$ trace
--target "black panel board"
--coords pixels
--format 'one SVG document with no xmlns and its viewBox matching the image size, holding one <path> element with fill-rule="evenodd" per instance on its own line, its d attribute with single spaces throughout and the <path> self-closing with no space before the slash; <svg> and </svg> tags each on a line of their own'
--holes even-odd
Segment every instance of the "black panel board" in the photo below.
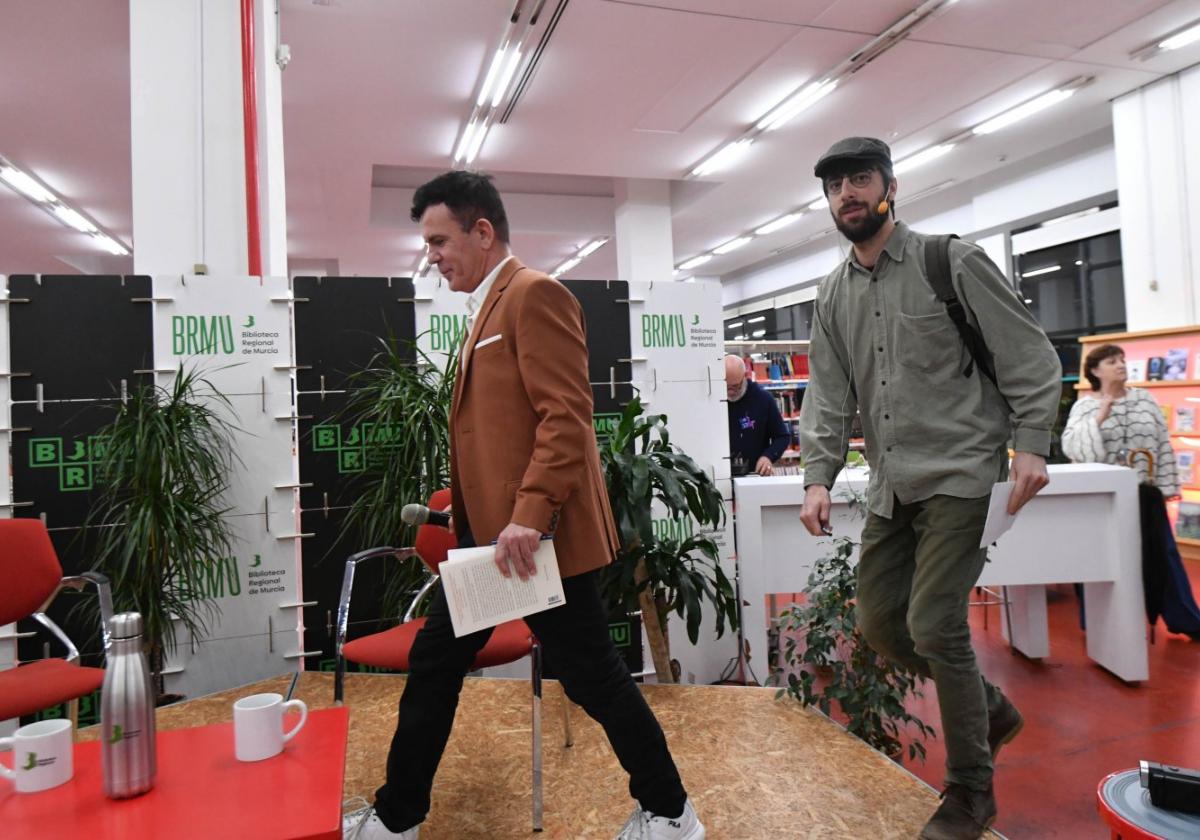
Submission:
<svg viewBox="0 0 1200 840">
<path fill-rule="evenodd" d="M 151 279 L 146 276 L 114 276 L 40 275 L 10 275 L 9 298 L 30 302 L 10 304 L 11 370 L 32 375 L 12 378 L 12 400 L 18 401 L 36 400 L 36 384 L 42 384 L 44 399 L 104 398 L 119 393 L 120 379 L 132 379 L 134 370 L 153 368 L 152 305 L 148 302 L 133 302 L 134 298 L 148 299 L 151 295 Z"/>
<path fill-rule="evenodd" d="M 96 432 L 113 419 L 118 404 L 117 400 L 97 400 L 77 403 L 47 403 L 39 413 L 35 405 L 21 404 L 12 406 L 13 426 L 21 431 L 13 435 L 11 457 L 14 500 L 19 503 L 32 503 L 15 509 L 16 516 L 44 517 L 48 527 L 79 526 L 85 523 L 97 477 L 94 468 L 101 444 Z"/>
<path fill-rule="evenodd" d="M 293 284 L 295 298 L 295 326 L 298 391 L 320 391 L 324 376 L 324 390 L 339 390 L 345 387 L 347 376 L 354 371 L 365 367 L 380 349 L 379 339 L 390 335 L 398 340 L 401 353 L 408 358 L 416 357 L 409 345 L 415 340 L 414 286 L 410 278 L 327 277 L 296 277 Z"/>
<path fill-rule="evenodd" d="M 305 650 L 322 650 L 321 656 L 310 657 L 305 666 L 316 670 L 330 666 L 335 647 L 328 626 L 335 618 L 346 556 L 365 548 L 354 535 L 342 539 L 344 509 L 356 497 L 355 484 L 366 454 L 357 431 L 342 412 L 348 398 L 343 392 L 350 374 L 367 366 L 381 348 L 380 339 L 394 338 L 402 358 L 416 359 L 412 347 L 416 334 L 413 282 L 409 278 L 296 277 L 293 287 L 296 298 L 295 333 L 297 366 L 297 400 L 300 482 L 313 484 L 300 490 L 303 531 L 316 535 L 301 542 L 305 600 L 317 600 L 319 605 L 305 609 Z M 381 628 L 379 593 L 385 559 L 364 564 L 356 584 L 351 638 Z"/>
<path fill-rule="evenodd" d="M 632 377 L 630 329 L 628 295 L 628 283 L 584 280 L 567 280 L 562 282 L 579 300 L 583 310 L 586 326 L 589 357 L 589 379 L 593 384 L 594 414 L 599 416 L 597 423 L 603 425 L 603 418 L 619 413 L 632 398 L 632 386 L 628 384 L 617 385 L 615 395 L 608 383 L 615 377 L 617 383 L 629 383 Z"/>
</svg>

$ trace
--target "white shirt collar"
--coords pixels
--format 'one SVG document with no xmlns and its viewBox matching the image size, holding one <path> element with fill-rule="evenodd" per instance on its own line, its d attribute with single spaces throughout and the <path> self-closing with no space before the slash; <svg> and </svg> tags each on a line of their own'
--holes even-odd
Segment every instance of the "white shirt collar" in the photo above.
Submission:
<svg viewBox="0 0 1200 840">
<path fill-rule="evenodd" d="M 466 306 L 469 316 L 473 319 L 480 309 L 505 264 L 515 256 L 511 254 L 496 265 L 475 290 L 469 295 Z"/>
</svg>

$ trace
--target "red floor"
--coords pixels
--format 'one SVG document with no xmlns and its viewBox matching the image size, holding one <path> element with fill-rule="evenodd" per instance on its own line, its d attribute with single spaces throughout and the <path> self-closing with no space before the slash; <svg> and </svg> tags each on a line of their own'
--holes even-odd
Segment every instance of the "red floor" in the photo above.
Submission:
<svg viewBox="0 0 1200 840">
<path fill-rule="evenodd" d="M 1072 586 L 1062 586 L 1050 592 L 1051 656 L 1038 662 L 1011 653 L 1000 633 L 999 607 L 989 607 L 988 629 L 983 629 L 983 607 L 972 608 L 972 624 L 981 670 L 1017 704 L 1027 721 L 1022 733 L 999 754 L 995 781 L 999 815 L 995 828 L 1010 838 L 1100 838 L 1109 836 L 1095 809 L 1095 793 L 1098 782 L 1110 772 L 1136 767 L 1140 759 L 1200 768 L 1200 643 L 1168 633 L 1161 623 L 1149 651 L 1150 679 L 1143 684 L 1127 685 L 1087 659 L 1084 633 L 1079 629 L 1077 601 Z M 909 765 L 909 769 L 935 787 L 940 787 L 945 753 L 941 740 L 927 741 L 928 757 L 923 765 Z M 925 697 L 911 705 L 919 717 L 939 728 L 936 696 L 930 683 Z M 1193 588 L 1200 596 L 1200 564 L 1187 564 Z"/>
</svg>

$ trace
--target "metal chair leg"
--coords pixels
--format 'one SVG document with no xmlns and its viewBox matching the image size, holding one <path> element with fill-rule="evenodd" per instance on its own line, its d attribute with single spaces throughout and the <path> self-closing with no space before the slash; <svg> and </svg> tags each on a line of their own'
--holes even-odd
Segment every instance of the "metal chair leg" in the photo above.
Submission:
<svg viewBox="0 0 1200 840">
<path fill-rule="evenodd" d="M 562 704 L 562 717 L 564 736 L 564 747 L 570 747 L 574 744 L 571 718 L 571 709 L 572 703 L 566 694 L 564 689 Z"/>
<path fill-rule="evenodd" d="M 534 832 L 541 832 L 543 828 L 543 784 L 542 739 L 542 650 L 539 642 L 534 638 L 531 650 L 532 725 L 532 827 Z"/>
</svg>

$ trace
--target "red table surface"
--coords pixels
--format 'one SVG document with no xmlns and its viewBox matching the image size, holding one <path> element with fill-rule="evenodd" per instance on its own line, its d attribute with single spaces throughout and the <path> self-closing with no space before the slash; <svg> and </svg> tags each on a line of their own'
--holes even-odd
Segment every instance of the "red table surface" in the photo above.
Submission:
<svg viewBox="0 0 1200 840">
<path fill-rule="evenodd" d="M 341 811 L 349 710 L 343 707 L 310 712 L 305 728 L 286 744 L 281 754 L 259 762 L 239 762 L 234 755 L 233 722 L 161 732 L 157 734 L 157 779 L 153 789 L 140 797 L 114 801 L 103 795 L 99 742 L 76 743 L 73 779 L 63 786 L 34 794 L 17 794 L 9 781 L 0 779 L 0 834 L 7 838 L 113 840 L 139 837 L 208 840 L 233 840 L 237 838 L 315 840 L 336 840 L 341 837 Z M 295 716 L 287 715 L 284 728 L 294 725 Z M 0 759 L 11 767 L 11 753 L 5 753 Z"/>
</svg>

